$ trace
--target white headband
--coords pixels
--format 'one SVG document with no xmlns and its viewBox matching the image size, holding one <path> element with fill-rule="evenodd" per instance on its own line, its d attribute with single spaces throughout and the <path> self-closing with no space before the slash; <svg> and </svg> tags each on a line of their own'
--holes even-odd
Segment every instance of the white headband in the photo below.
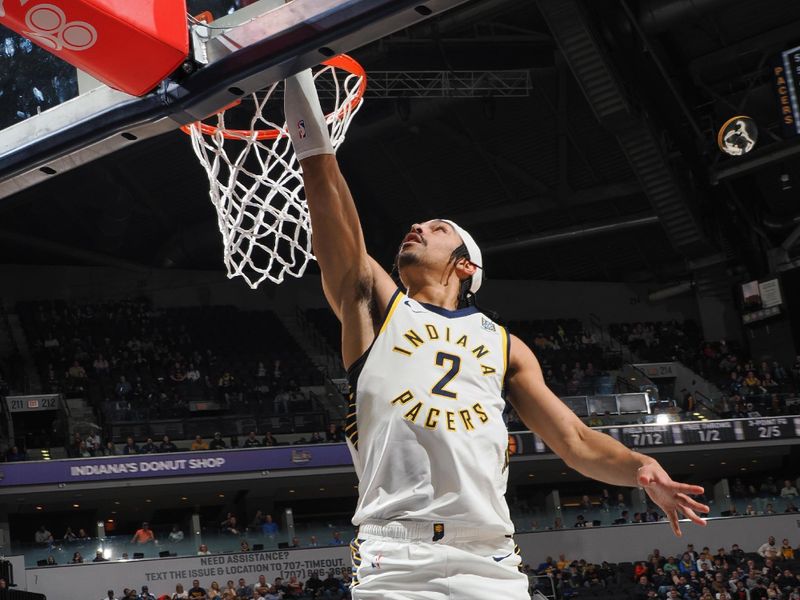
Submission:
<svg viewBox="0 0 800 600">
<path fill-rule="evenodd" d="M 473 275 L 470 290 L 473 294 L 477 292 L 481 286 L 483 274 L 482 254 L 477 244 L 469 233 L 454 222 L 446 219 L 439 219 L 442 221 L 449 224 L 460 236 L 467 249 L 469 261 L 478 267 Z"/>
</svg>

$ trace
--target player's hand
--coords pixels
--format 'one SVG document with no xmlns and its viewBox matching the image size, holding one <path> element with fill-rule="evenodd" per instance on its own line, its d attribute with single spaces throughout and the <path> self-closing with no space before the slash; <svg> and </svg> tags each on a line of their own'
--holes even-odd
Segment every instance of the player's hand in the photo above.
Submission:
<svg viewBox="0 0 800 600">
<path fill-rule="evenodd" d="M 704 494 L 704 488 L 700 486 L 675 482 L 657 462 L 652 462 L 639 468 L 637 475 L 639 485 L 644 489 L 652 501 L 664 511 L 676 536 L 681 538 L 682 534 L 679 524 L 679 512 L 694 523 L 703 526 L 707 525 L 706 520 L 698 516 L 697 512 L 710 513 L 709 507 L 692 499 L 689 494 Z"/>
</svg>

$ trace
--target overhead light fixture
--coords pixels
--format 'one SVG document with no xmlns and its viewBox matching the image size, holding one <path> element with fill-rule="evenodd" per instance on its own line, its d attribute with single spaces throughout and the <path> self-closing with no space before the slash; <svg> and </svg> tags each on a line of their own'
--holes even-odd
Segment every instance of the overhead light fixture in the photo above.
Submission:
<svg viewBox="0 0 800 600">
<path fill-rule="evenodd" d="M 77 503 L 72 504 L 73 508 L 78 508 L 81 506 Z"/>
<path fill-rule="evenodd" d="M 727 120 L 720 129 L 717 136 L 718 145 L 721 151 L 731 156 L 742 156 L 750 152 L 755 146 L 758 139 L 758 126 L 752 118 L 744 115 L 738 115 Z"/>
<path fill-rule="evenodd" d="M 38 505 L 34 507 L 36 508 L 34 509 L 39 510 L 43 510 L 43 506 L 39 505 Z"/>
</svg>

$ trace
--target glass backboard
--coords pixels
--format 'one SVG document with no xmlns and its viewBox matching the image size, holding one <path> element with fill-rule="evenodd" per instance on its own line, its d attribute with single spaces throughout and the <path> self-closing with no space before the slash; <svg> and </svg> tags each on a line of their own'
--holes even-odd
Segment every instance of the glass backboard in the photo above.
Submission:
<svg viewBox="0 0 800 600">
<path fill-rule="evenodd" d="M 108 88 L 9 30 L 0 29 L 0 199 L 121 148 L 213 114 L 236 99 L 336 54 L 344 53 L 466 2 L 460 0 L 295 0 L 187 0 L 188 15 L 210 11 L 216 20 L 208 27 L 188 22 L 193 43 L 192 72 L 177 74 L 143 97 L 134 97 Z"/>
</svg>

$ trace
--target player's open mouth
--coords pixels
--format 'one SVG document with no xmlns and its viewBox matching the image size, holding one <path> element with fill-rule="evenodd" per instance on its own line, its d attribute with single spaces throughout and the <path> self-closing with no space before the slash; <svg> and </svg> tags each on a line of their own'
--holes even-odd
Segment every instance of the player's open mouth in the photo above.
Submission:
<svg viewBox="0 0 800 600">
<path fill-rule="evenodd" d="M 413 243 L 424 243 L 423 238 L 419 234 L 411 232 L 407 235 L 402 242 L 401 247 L 405 246 L 406 244 Z"/>
</svg>

